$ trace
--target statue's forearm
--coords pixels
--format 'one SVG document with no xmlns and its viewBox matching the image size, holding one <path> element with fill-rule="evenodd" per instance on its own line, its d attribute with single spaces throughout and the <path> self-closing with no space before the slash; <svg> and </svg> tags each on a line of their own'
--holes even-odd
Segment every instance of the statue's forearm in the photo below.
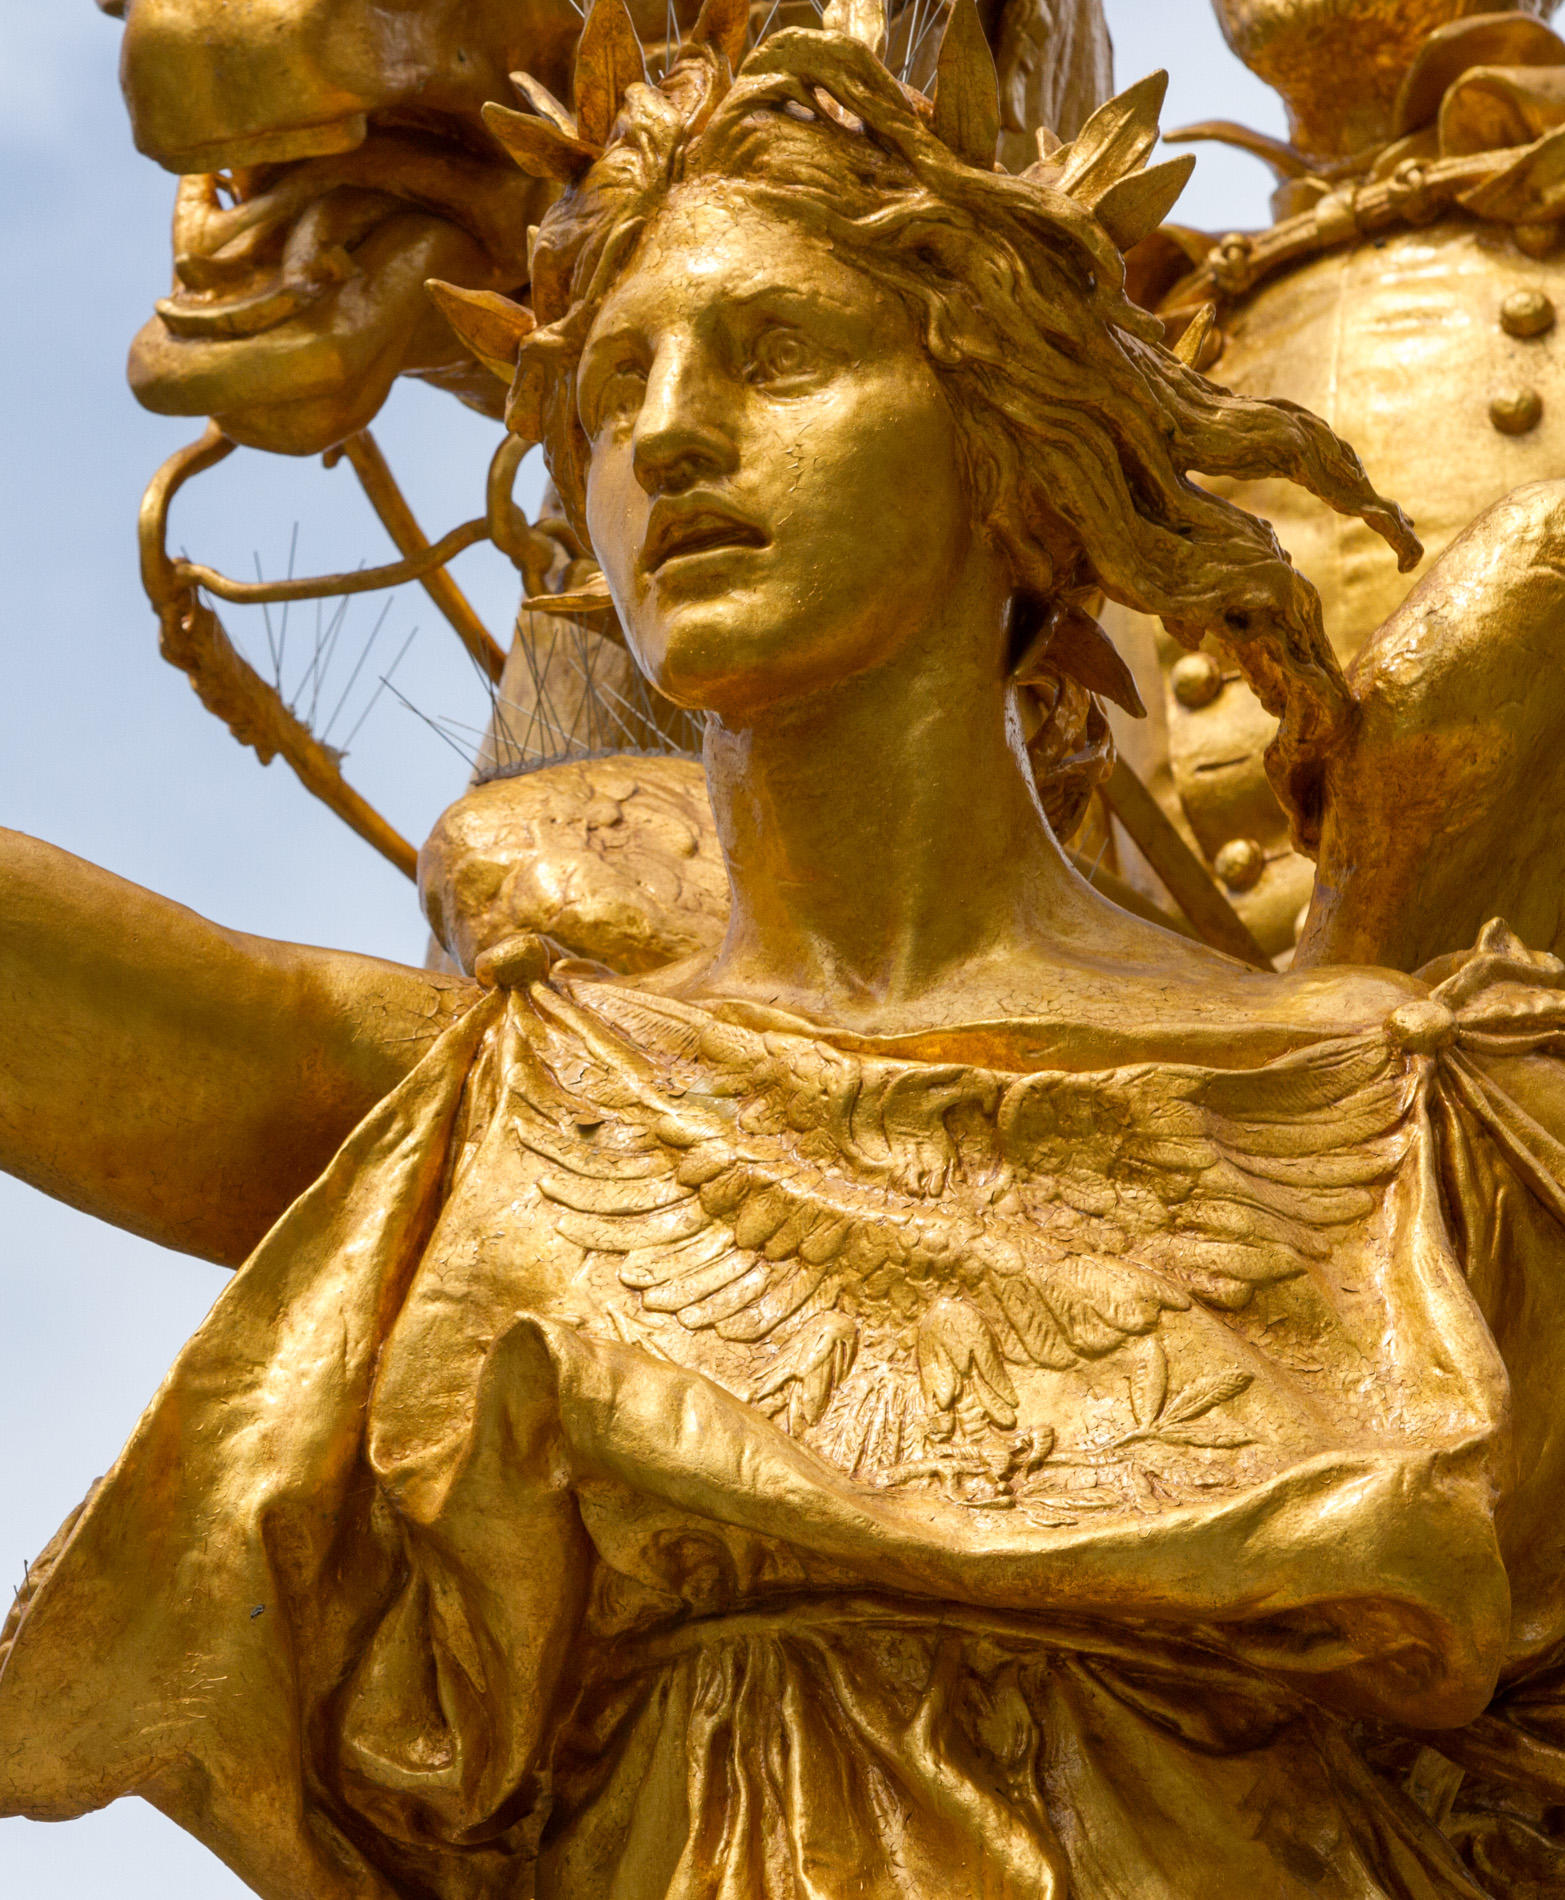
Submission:
<svg viewBox="0 0 1565 1900">
<path fill-rule="evenodd" d="M 0 1166 L 78 1207 L 171 1246 L 236 1265 L 293 1197 L 315 1176 L 361 1113 L 397 1082 L 473 992 L 468 984 L 374 959 L 271 942 L 220 929 L 187 910 L 35 840 L 0 830 Z"/>
</svg>

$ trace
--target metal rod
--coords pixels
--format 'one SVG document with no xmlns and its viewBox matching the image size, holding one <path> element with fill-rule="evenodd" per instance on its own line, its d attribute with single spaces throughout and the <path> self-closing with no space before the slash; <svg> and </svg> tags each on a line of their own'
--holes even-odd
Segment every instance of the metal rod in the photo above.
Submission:
<svg viewBox="0 0 1565 1900">
<path fill-rule="evenodd" d="M 1161 880 L 1198 936 L 1207 944 L 1258 968 L 1271 969 L 1271 962 L 1203 864 L 1122 756 L 1101 789 L 1106 803 Z"/>
<path fill-rule="evenodd" d="M 488 538 L 488 520 L 477 518 L 457 527 L 423 551 L 398 562 L 374 568 L 301 579 L 259 583 L 238 582 L 204 565 L 180 560 L 170 563 L 177 585 L 205 588 L 209 593 L 236 604 L 305 600 L 376 591 L 417 579 L 439 568 L 466 548 Z"/>
<path fill-rule="evenodd" d="M 369 429 L 348 437 L 341 447 L 383 526 L 404 557 L 417 557 L 431 547 Z M 504 653 L 454 578 L 440 568 L 419 575 L 420 584 L 456 633 L 466 650 L 491 681 L 498 681 L 504 668 Z"/>
</svg>

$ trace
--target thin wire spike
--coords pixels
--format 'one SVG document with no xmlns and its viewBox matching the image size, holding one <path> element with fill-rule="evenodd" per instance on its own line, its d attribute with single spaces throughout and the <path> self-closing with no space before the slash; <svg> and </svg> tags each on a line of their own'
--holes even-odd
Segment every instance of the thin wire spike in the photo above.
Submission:
<svg viewBox="0 0 1565 1900">
<path fill-rule="evenodd" d="M 415 705 L 388 680 L 384 682 L 394 697 L 445 742 L 471 768 L 476 767 L 477 759 L 447 734 L 435 720 Z"/>
<path fill-rule="evenodd" d="M 323 744 L 327 740 L 351 693 L 383 627 L 394 603 L 395 596 L 388 596 L 351 672 L 342 693 L 321 735 Z"/>
<path fill-rule="evenodd" d="M 378 700 L 382 691 L 389 685 L 392 678 L 412 644 L 419 630 L 416 624 L 387 673 L 381 677 L 380 682 L 354 727 L 345 740 L 341 749 L 342 756 L 346 758 L 350 747 Z"/>
<path fill-rule="evenodd" d="M 323 647 L 327 636 L 324 621 L 324 601 L 318 598 L 314 604 L 315 613 L 314 644 L 308 675 L 312 680 L 310 712 L 304 721 L 313 730 L 316 715 Z"/>
<path fill-rule="evenodd" d="M 284 601 L 278 640 L 278 691 L 282 694 L 282 679 L 286 661 L 286 648 L 290 603 Z M 292 528 L 286 578 L 291 581 L 294 577 L 299 525 L 296 519 Z"/>
<path fill-rule="evenodd" d="M 772 4 L 766 18 L 756 36 L 756 43 L 759 44 L 766 36 L 770 30 L 780 8 L 781 0 L 772 0 Z"/>
<path fill-rule="evenodd" d="M 344 595 L 326 628 L 324 653 L 317 671 L 312 691 L 310 718 L 309 722 L 313 730 L 319 707 L 320 696 L 327 676 L 332 666 L 351 597 Z"/>
<path fill-rule="evenodd" d="M 273 671 L 273 682 L 280 694 L 281 688 L 280 663 L 268 603 L 262 602 L 261 608 Z M 258 550 L 252 550 L 252 557 L 258 582 L 265 580 Z"/>
<path fill-rule="evenodd" d="M 912 83 L 911 76 L 916 69 L 919 55 L 934 28 L 940 23 L 943 11 L 942 0 L 931 0 L 924 14 L 916 40 L 911 42 L 904 68 L 903 77 L 905 83 Z"/>
<path fill-rule="evenodd" d="M 296 705 L 307 690 L 312 690 L 311 710 L 305 723 L 313 727 L 319 688 L 319 673 L 322 663 L 324 647 L 330 638 L 330 627 L 323 636 L 320 627 L 322 604 L 319 600 L 316 604 L 317 616 L 317 629 L 314 654 L 299 682 L 294 696 Z M 339 623 L 347 609 L 351 596 L 343 596 L 333 618 Z M 362 570 L 364 564 L 361 560 L 356 571 Z"/>
<path fill-rule="evenodd" d="M 897 8 L 891 16 L 889 30 L 894 39 L 900 35 L 902 42 L 902 53 L 897 76 L 907 84 L 910 67 L 909 51 L 913 40 L 913 33 L 921 0 L 912 0 L 911 4 Z"/>
<path fill-rule="evenodd" d="M 568 663 L 578 666 L 595 693 L 615 702 L 623 709 L 623 715 L 613 714 L 609 707 L 602 708 L 614 719 L 614 732 L 611 736 L 633 741 L 647 729 L 658 730 L 650 689 L 638 673 L 634 675 L 636 697 L 633 701 L 600 677 L 593 677 L 590 672 L 591 660 L 584 669 L 580 662 L 566 655 Z M 693 728 L 695 721 L 687 713 L 683 715 Z M 635 750 L 645 749 L 638 745 Z"/>
<path fill-rule="evenodd" d="M 471 733 L 481 738 L 487 735 L 487 727 L 474 725 L 470 722 L 461 720 L 451 715 L 433 715 L 435 722 L 444 727 L 449 727 L 454 730 Z"/>
</svg>

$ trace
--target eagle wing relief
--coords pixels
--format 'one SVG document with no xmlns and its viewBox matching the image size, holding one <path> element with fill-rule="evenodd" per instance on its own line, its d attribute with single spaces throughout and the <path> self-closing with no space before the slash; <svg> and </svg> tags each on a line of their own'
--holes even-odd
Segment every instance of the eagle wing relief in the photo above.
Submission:
<svg viewBox="0 0 1565 1900">
<path fill-rule="evenodd" d="M 1402 1157 L 1412 1091 L 1407 1066 L 1372 1038 L 1250 1073 L 1149 1066 L 1100 1074 L 1011 1075 L 846 1052 L 805 1035 L 758 1030 L 635 993 L 596 986 L 535 992 L 546 1068 L 565 1092 L 513 1082 L 509 1119 L 555 1233 L 579 1252 L 590 1320 L 727 1388 L 844 1472 L 874 1487 L 920 1487 L 975 1506 L 1022 1509 L 1050 1525 L 1113 1509 L 1152 1510 L 1265 1477 L 1342 1436 L 1328 1412 L 1349 1392 L 1355 1424 L 1368 1423 L 1373 1355 L 1347 1338 L 1320 1279 L 1346 1238 L 1363 1228 Z"/>
</svg>

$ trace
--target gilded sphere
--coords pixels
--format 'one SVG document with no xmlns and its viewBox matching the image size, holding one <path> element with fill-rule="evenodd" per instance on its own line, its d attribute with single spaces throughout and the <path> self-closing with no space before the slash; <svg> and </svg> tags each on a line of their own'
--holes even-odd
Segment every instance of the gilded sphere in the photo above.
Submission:
<svg viewBox="0 0 1565 1900">
<path fill-rule="evenodd" d="M 1237 892 L 1249 891 L 1258 883 L 1265 869 L 1265 856 L 1261 845 L 1253 838 L 1244 837 L 1231 840 L 1220 848 L 1213 861 L 1217 875 L 1229 890 Z"/>
<path fill-rule="evenodd" d="M 1528 387 L 1518 387 L 1500 392 L 1492 399 L 1489 406 L 1490 419 L 1495 429 L 1504 434 L 1515 436 L 1526 434 L 1536 427 L 1542 416 L 1543 406 L 1542 398 L 1535 389 Z"/>
<path fill-rule="evenodd" d="M 1521 340 L 1542 336 L 1555 326 L 1557 312 L 1552 299 L 1539 289 L 1519 289 L 1504 297 L 1500 307 L 1500 322 L 1506 333 Z"/>
<path fill-rule="evenodd" d="M 1213 656 L 1205 652 L 1184 654 L 1171 668 L 1170 681 L 1175 698 L 1184 708 L 1195 709 L 1208 705 L 1221 693 L 1223 682 L 1220 666 Z"/>
</svg>

